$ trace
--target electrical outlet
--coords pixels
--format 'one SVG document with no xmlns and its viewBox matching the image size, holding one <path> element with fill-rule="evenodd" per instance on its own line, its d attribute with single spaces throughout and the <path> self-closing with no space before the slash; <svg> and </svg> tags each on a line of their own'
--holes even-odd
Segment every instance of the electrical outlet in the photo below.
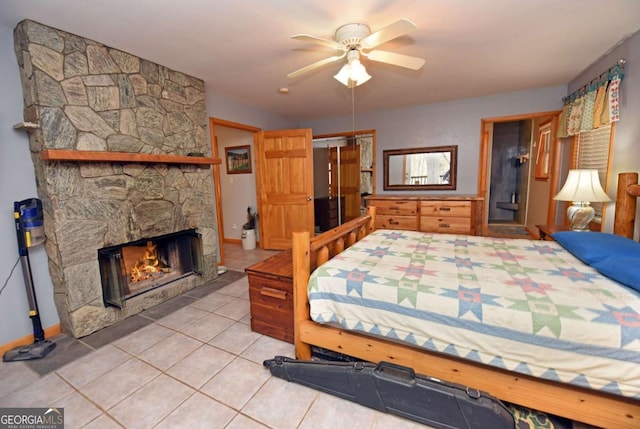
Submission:
<svg viewBox="0 0 640 429">
<path fill-rule="evenodd" d="M 237 225 L 235 224 L 232 225 L 232 230 L 236 230 L 237 229 Z"/>
</svg>

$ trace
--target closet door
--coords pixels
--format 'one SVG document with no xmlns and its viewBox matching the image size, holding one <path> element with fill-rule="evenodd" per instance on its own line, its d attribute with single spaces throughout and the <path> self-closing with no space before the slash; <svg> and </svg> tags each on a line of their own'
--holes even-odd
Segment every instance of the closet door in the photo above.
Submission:
<svg viewBox="0 0 640 429">
<path fill-rule="evenodd" d="M 260 241 L 264 249 L 286 249 L 291 247 L 292 231 L 314 231 L 312 134 L 311 129 L 289 130 L 265 131 L 257 133 L 256 146 L 256 154 L 259 228 Z"/>
<path fill-rule="evenodd" d="M 360 216 L 361 199 L 360 182 L 361 165 L 360 160 L 360 145 L 348 145 L 339 147 L 330 147 L 329 158 L 331 166 L 331 197 L 343 196 L 345 207 L 343 211 L 346 216 L 340 221 L 342 223 Z"/>
</svg>

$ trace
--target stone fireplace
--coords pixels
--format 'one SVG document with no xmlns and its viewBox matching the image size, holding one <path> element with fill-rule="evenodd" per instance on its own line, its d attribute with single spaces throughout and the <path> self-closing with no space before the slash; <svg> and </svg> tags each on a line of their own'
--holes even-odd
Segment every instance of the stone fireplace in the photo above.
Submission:
<svg viewBox="0 0 640 429">
<path fill-rule="evenodd" d="M 207 136 L 207 118 L 204 100 L 204 81 L 79 36 L 27 20 L 19 23 L 14 32 L 15 50 L 23 87 L 25 128 L 28 132 L 39 197 L 43 203 L 49 271 L 54 285 L 54 298 L 63 331 L 77 337 L 82 337 L 216 278 L 216 224 L 213 194 L 213 175 L 209 165 L 188 160 L 211 155 Z M 132 284 L 120 285 L 126 296 L 117 306 L 112 305 L 113 297 L 103 293 L 104 259 L 131 258 L 152 248 L 156 244 L 170 247 L 159 251 L 161 269 L 182 264 L 179 274 L 166 272 L 143 279 L 144 287 Z M 167 244 L 178 233 L 186 233 L 187 241 Z M 132 251 L 108 253 L 128 243 Z M 115 158 L 78 156 L 107 153 Z M 187 255 L 175 256 L 172 252 L 188 250 Z M 114 262 L 110 269 L 126 269 Z M 120 279 L 129 275 L 118 272 Z"/>
</svg>

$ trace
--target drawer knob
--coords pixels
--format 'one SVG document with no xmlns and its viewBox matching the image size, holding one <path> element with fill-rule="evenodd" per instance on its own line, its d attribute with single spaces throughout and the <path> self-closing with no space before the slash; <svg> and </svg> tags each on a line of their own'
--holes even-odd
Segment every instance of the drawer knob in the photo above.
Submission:
<svg viewBox="0 0 640 429">
<path fill-rule="evenodd" d="M 264 287 L 260 289 L 260 293 L 261 295 L 273 298 L 284 300 L 286 300 L 287 296 L 287 292 L 277 289 L 266 287 Z"/>
<path fill-rule="evenodd" d="M 399 222 L 392 219 L 390 219 L 389 222 L 390 225 L 399 225 Z"/>
<path fill-rule="evenodd" d="M 440 211 L 451 211 L 451 208 L 449 207 L 442 207 L 441 206 Z"/>
</svg>

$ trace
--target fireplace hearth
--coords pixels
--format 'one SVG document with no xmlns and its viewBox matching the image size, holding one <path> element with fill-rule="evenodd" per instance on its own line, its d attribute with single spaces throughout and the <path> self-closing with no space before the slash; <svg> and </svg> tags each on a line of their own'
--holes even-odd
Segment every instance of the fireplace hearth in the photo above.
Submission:
<svg viewBox="0 0 640 429">
<path fill-rule="evenodd" d="M 147 238 L 116 246 L 99 249 L 98 254 L 102 286 L 103 300 L 105 307 L 112 306 L 123 309 L 127 300 L 190 275 L 197 274 L 202 275 L 203 264 L 201 236 L 194 229 L 183 231 L 151 238 Z"/>
</svg>

